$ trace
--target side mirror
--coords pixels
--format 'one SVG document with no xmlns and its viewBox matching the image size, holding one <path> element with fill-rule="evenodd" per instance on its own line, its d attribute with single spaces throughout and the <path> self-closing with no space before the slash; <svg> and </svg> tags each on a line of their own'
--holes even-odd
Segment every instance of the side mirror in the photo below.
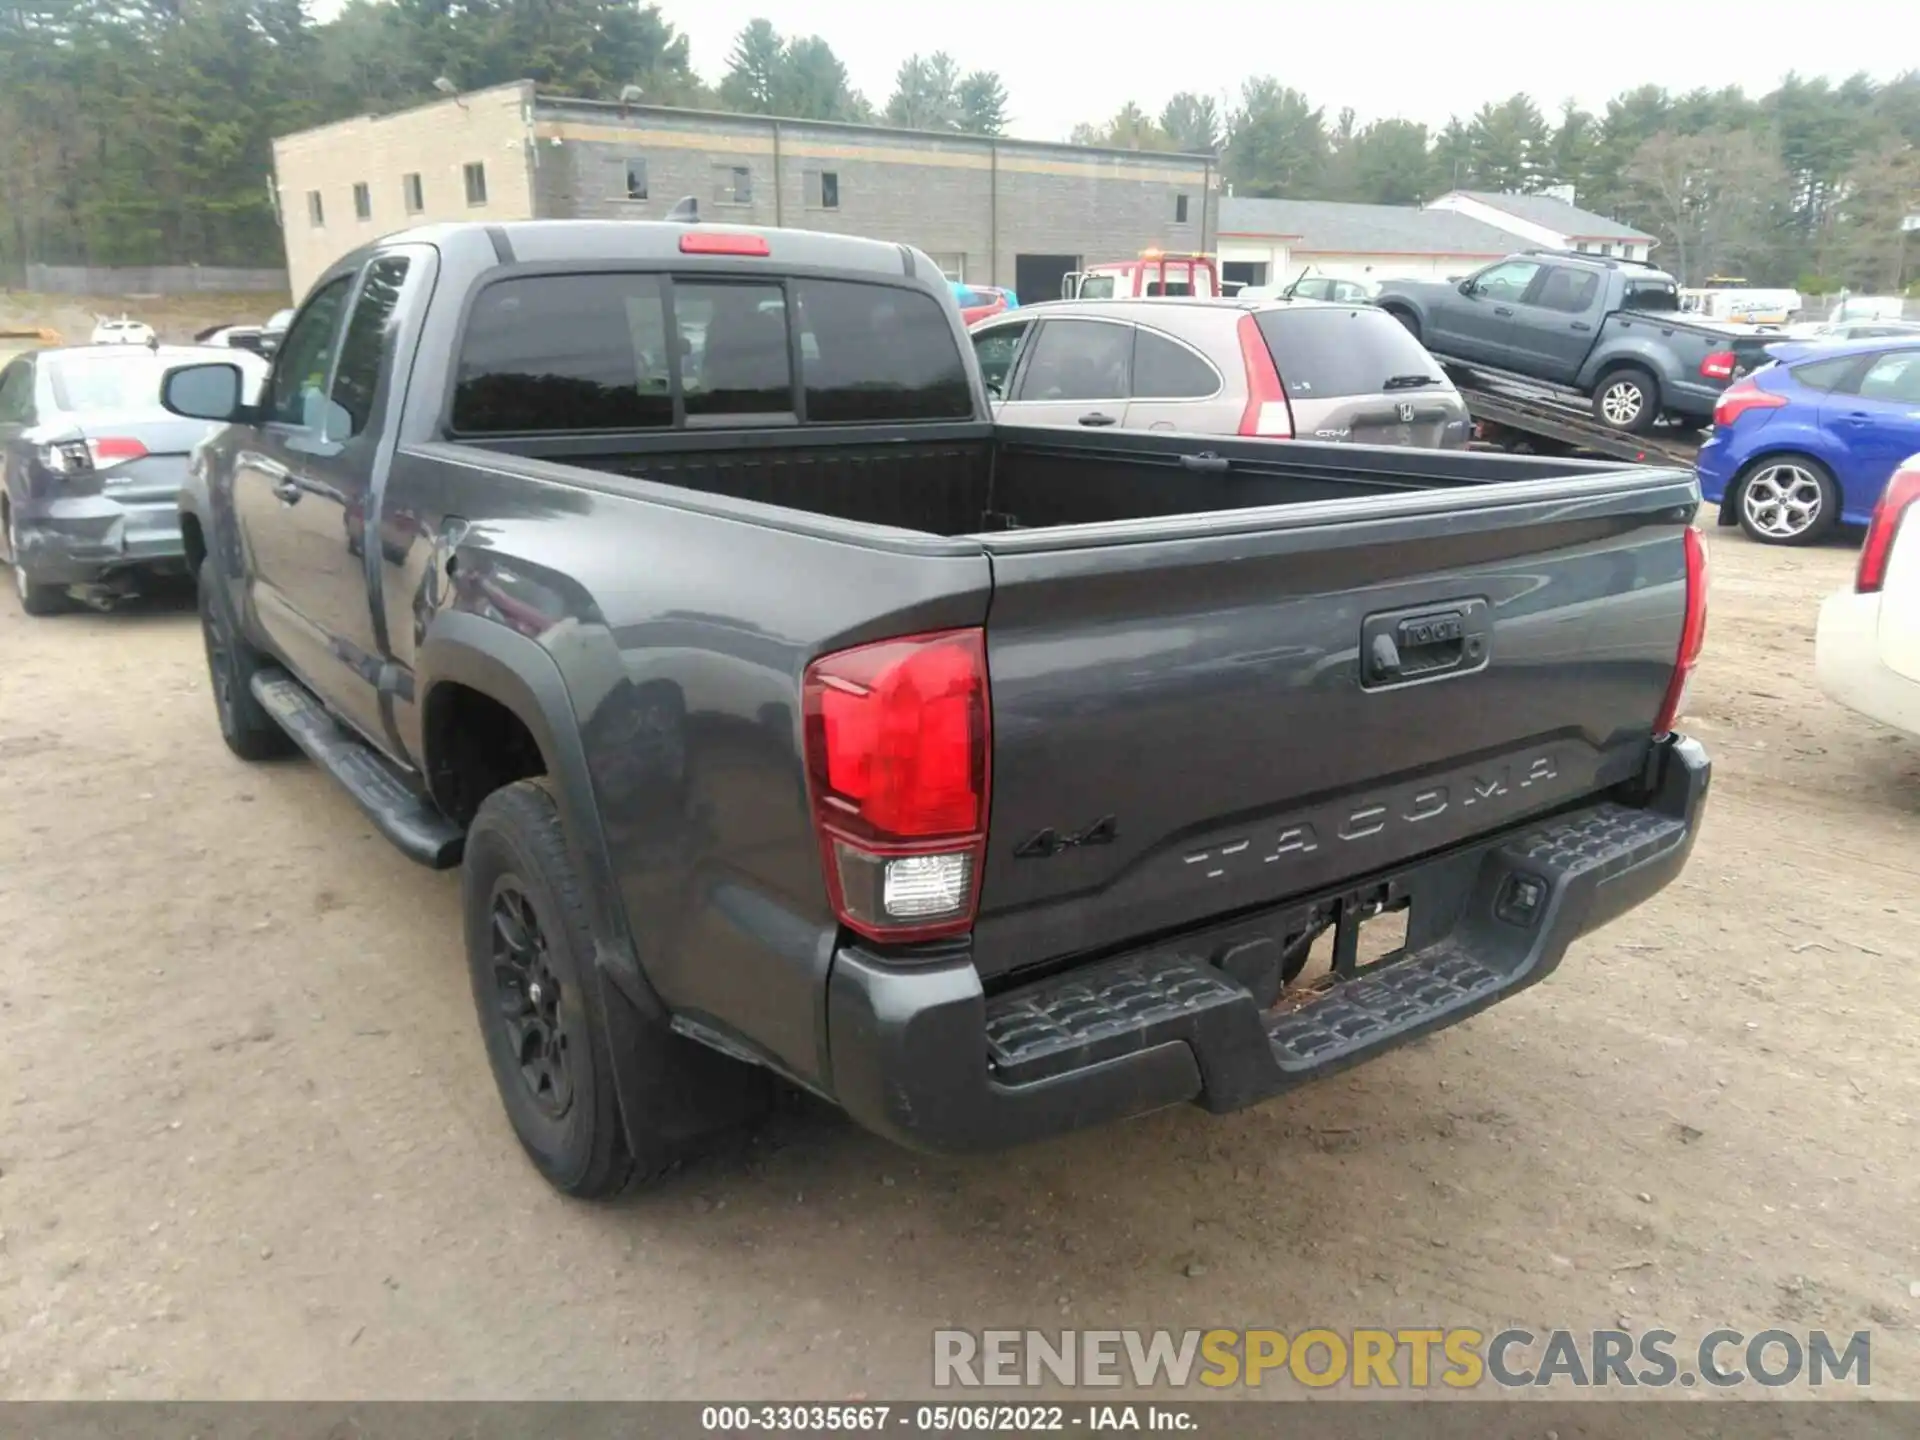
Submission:
<svg viewBox="0 0 1920 1440">
<path fill-rule="evenodd" d="M 1461 280 L 1456 287 L 1463 296 L 1472 296 L 1476 291 L 1476 283 L 1472 278 Z"/>
<path fill-rule="evenodd" d="M 175 367 L 163 376 L 160 399 L 165 410 L 185 418 L 220 422 L 231 421 L 243 413 L 245 387 L 240 367 L 231 363 L 218 362 Z"/>
</svg>

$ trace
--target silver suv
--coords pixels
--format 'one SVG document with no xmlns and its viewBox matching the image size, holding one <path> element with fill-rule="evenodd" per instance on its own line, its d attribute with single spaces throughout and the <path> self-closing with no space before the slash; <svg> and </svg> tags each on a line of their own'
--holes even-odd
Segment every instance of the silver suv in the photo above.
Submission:
<svg viewBox="0 0 1920 1440">
<path fill-rule="evenodd" d="M 1371 306 L 1308 301 L 1157 298 L 1144 300 L 1068 301 L 1037 304 L 977 322 L 970 334 L 998 418 L 1012 424 L 1073 425 L 1437 448 L 1464 448 L 1472 434 L 1468 410 L 1438 362 L 1394 318 Z"/>
</svg>

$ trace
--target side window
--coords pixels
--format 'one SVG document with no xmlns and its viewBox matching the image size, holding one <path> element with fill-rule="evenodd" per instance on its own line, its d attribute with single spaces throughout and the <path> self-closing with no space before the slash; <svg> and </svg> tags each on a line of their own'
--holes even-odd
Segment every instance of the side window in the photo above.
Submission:
<svg viewBox="0 0 1920 1440">
<path fill-rule="evenodd" d="M 1860 380 L 1858 392 L 1862 398 L 1900 404 L 1920 404 L 1920 349 L 1885 354 L 1877 358 Z"/>
<path fill-rule="evenodd" d="M 516 434 L 594 430 L 663 429 L 674 423 L 668 367 L 672 364 L 660 281 L 656 276 L 579 274 L 527 277 L 498 281 L 480 293 L 469 316 L 457 368 L 451 428 L 463 434 Z M 682 349 L 682 369 L 693 363 Z"/>
<path fill-rule="evenodd" d="M 318 429 L 320 421 L 319 406 L 324 403 L 328 376 L 341 314 L 351 286 L 351 277 L 340 277 L 315 294 L 294 319 L 277 354 L 269 390 L 267 418 L 272 422 Z"/>
<path fill-rule="evenodd" d="M 1524 295 L 1541 268 L 1537 262 L 1516 260 L 1497 264 L 1475 278 L 1475 292 L 1493 300 L 1516 302 Z"/>
<path fill-rule="evenodd" d="M 785 295 L 780 284 L 753 281 L 681 281 L 674 285 L 674 311 L 682 342 L 685 412 L 691 422 L 703 417 L 782 414 L 793 413 L 791 361 Z"/>
<path fill-rule="evenodd" d="M 1016 399 L 1024 401 L 1066 401 L 1125 398 L 1129 395 L 1132 327 L 1121 323 L 1080 320 L 1050 320 L 1042 325 Z"/>
<path fill-rule="evenodd" d="M 945 310 L 929 295 L 895 286 L 828 280 L 795 280 L 792 286 L 800 331 L 805 408 L 808 423 L 857 423 L 971 418 L 975 399 Z"/>
<path fill-rule="evenodd" d="M 1796 382 L 1808 388 L 1824 392 L 1849 391 L 1853 388 L 1846 382 L 1860 369 L 1860 357 L 1856 355 L 1816 361 L 1792 367 L 1792 374 Z"/>
<path fill-rule="evenodd" d="M 1151 330 L 1136 328 L 1132 366 L 1131 395 L 1137 399 L 1185 399 L 1210 397 L 1220 389 L 1222 379 L 1208 362 L 1193 351 Z"/>
<path fill-rule="evenodd" d="M 0 373 L 0 424 L 29 424 L 32 420 L 33 369 L 26 360 L 17 360 Z"/>
<path fill-rule="evenodd" d="M 1598 289 L 1599 277 L 1596 272 L 1556 266 L 1548 269 L 1533 303 L 1541 307 L 1565 313 L 1578 314 L 1590 308 Z"/>
<path fill-rule="evenodd" d="M 364 431 L 373 409 L 384 358 L 389 348 L 393 318 L 410 262 L 405 257 L 391 256 L 373 261 L 347 323 L 331 395 L 347 421 L 346 433 L 331 438 L 344 440 Z"/>
<path fill-rule="evenodd" d="M 975 333 L 971 339 L 987 390 L 994 399 L 1005 399 L 1008 383 L 1031 328 L 1030 324 L 1025 322 L 996 327 Z"/>
</svg>

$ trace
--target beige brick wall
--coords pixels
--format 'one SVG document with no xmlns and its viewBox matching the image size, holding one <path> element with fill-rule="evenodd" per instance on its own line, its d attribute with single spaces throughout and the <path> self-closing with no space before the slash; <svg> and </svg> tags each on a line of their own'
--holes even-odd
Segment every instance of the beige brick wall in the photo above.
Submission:
<svg viewBox="0 0 1920 1440">
<path fill-rule="evenodd" d="M 470 220 L 519 220 L 533 218 L 533 196 L 527 153 L 530 87 L 518 82 L 383 117 L 359 117 L 274 141 L 275 176 L 290 283 L 296 300 L 335 259 L 372 239 L 422 223 Z M 472 162 L 485 165 L 487 203 L 476 207 L 467 202 L 464 167 Z M 411 214 L 406 206 L 405 176 L 420 175 L 423 209 Z M 355 184 L 366 184 L 371 213 L 364 220 L 356 215 Z M 323 223 L 313 224 L 309 196 L 319 192 Z"/>
</svg>

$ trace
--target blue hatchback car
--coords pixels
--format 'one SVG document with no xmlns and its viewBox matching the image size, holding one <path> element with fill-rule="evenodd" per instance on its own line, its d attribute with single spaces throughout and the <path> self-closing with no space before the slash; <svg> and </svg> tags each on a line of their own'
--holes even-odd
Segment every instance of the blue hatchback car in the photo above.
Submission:
<svg viewBox="0 0 1920 1440">
<path fill-rule="evenodd" d="M 1879 337 L 1840 343 L 1780 344 L 1767 348 L 1774 361 L 1729 386 L 1715 408 L 1713 433 L 1698 455 L 1698 473 L 1704 501 L 1720 505 L 1720 524 L 1738 523 L 1754 540 L 1775 544 L 1809 544 L 1839 523 L 1864 526 L 1896 466 L 1920 450 L 1920 339 Z"/>
</svg>

